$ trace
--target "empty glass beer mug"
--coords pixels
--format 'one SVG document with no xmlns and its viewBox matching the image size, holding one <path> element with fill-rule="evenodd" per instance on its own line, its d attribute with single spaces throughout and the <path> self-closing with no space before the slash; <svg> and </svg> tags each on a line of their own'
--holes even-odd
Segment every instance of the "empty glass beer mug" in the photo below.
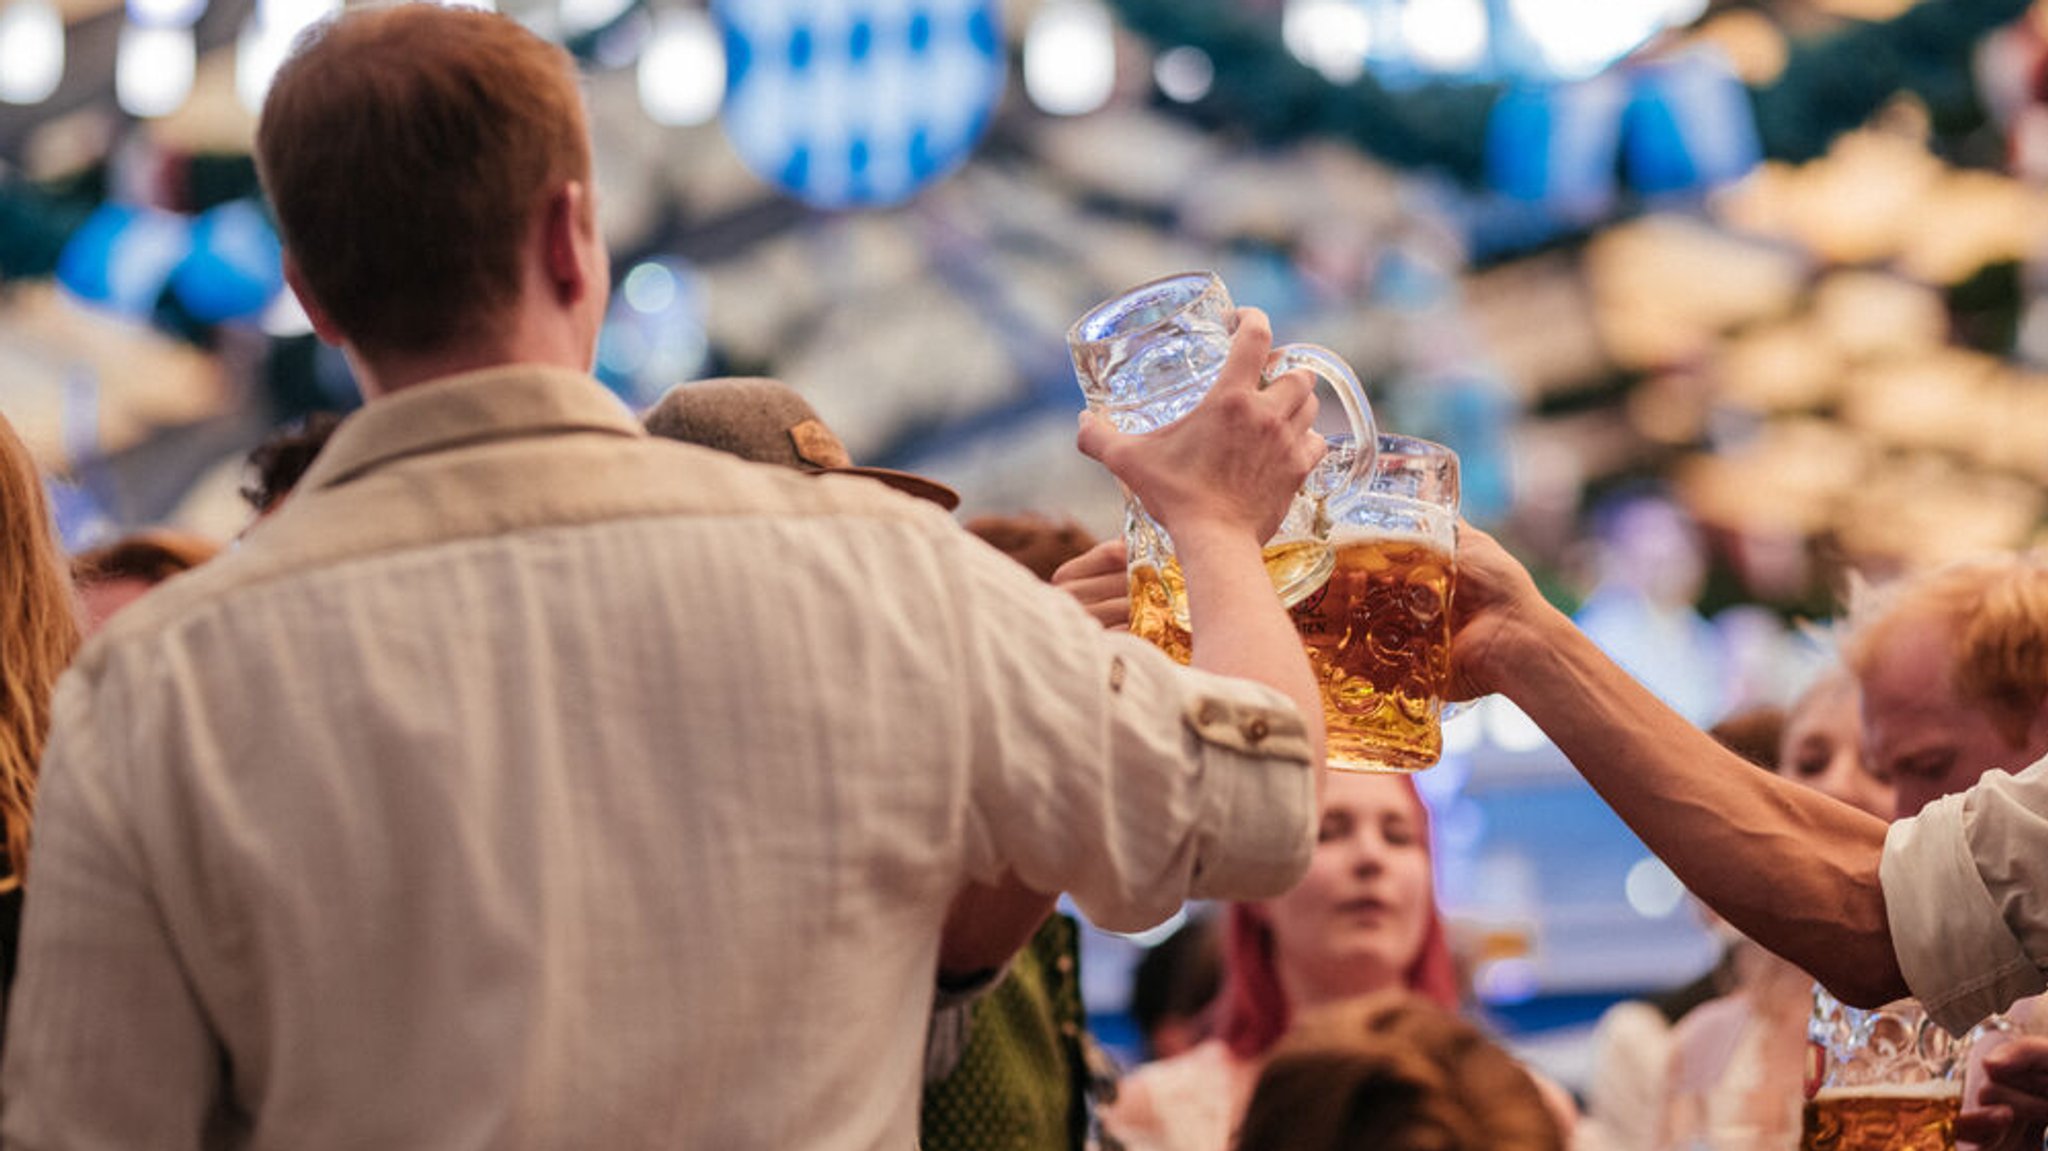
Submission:
<svg viewBox="0 0 2048 1151">
<path fill-rule="evenodd" d="M 1211 272 L 1173 275 L 1141 285 L 1092 308 L 1069 330 L 1068 341 L 1079 382 L 1089 406 L 1125 432 L 1146 433 L 1176 421 L 1196 407 L 1212 387 L 1228 353 L 1234 306 L 1221 280 Z M 1292 605 L 1321 586 L 1334 565 L 1322 532 L 1321 502 L 1329 493 L 1370 476 L 1373 464 L 1371 451 L 1328 460 L 1305 482 L 1282 526 L 1265 548 L 1267 570 L 1284 603 Z M 1127 490 L 1125 534 L 1129 548 L 1133 631 L 1186 662 L 1190 644 L 1187 600 L 1170 537 Z M 1295 344 L 1273 349 L 1265 372 L 1270 377 L 1303 367 L 1327 381 L 1343 407 L 1355 443 L 1372 445 L 1378 442 L 1370 404 L 1355 373 L 1335 354 L 1314 345 Z"/>
<path fill-rule="evenodd" d="M 1817 986 L 1808 1039 L 1807 1099 L 1802 1122 L 1802 1151 L 1946 1151 L 1955 1147 L 1953 1125 L 1960 1111 L 1963 1068 L 1968 1047 L 1928 1019 L 1916 999 L 1903 999 L 1873 1010 L 1850 1008 Z"/>
<path fill-rule="evenodd" d="M 1368 480 L 1342 488 L 1327 499 L 1327 542 L 1333 561 L 1331 574 L 1314 592 L 1290 608 L 1322 691 L 1330 768 L 1369 772 L 1413 772 L 1435 764 L 1442 752 L 1441 726 L 1450 676 L 1451 601 L 1460 495 L 1458 456 L 1441 444 L 1402 435 L 1377 436 L 1376 468 Z M 1332 455 L 1348 454 L 1350 445 L 1333 441 Z"/>
</svg>

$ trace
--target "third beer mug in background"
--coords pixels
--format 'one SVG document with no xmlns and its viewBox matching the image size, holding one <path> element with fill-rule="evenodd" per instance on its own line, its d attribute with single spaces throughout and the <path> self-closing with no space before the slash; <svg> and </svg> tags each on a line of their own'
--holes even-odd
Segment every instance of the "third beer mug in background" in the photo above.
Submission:
<svg viewBox="0 0 2048 1151">
<path fill-rule="evenodd" d="M 1816 987 L 1814 1012 L 1809 1027 L 1808 1097 L 1803 1120 L 1802 1151 L 1946 1151 L 1955 1147 L 1953 1124 L 1960 1111 L 1961 1080 L 1968 1044 L 1953 1038 L 1927 1018 L 1917 1000 L 1901 1000 L 1871 1011 L 1845 1006 L 1823 989 Z"/>
<path fill-rule="evenodd" d="M 1442 753 L 1441 716 L 1449 679 L 1450 608 L 1459 499 L 1458 457 L 1443 445 L 1406 436 L 1379 435 L 1376 470 L 1368 482 L 1345 487 L 1327 501 L 1328 538 L 1335 569 L 1322 586 L 1291 609 L 1321 686 L 1328 737 L 1328 766 L 1355 771 L 1416 771 L 1434 764 Z"/>
<path fill-rule="evenodd" d="M 1125 432 L 1145 433 L 1174 422 L 1196 407 L 1213 385 L 1227 355 L 1234 306 L 1219 277 L 1199 271 L 1167 277 L 1136 287 L 1090 310 L 1069 331 L 1068 340 L 1077 376 L 1089 406 Z M 1186 662 L 1189 646 L 1187 602 L 1170 538 L 1135 498 L 1126 492 L 1126 536 L 1130 551 L 1132 630 Z M 1268 572 L 1284 603 L 1293 604 L 1320 587 L 1332 569 L 1332 558 L 1321 531 L 1321 497 L 1346 485 L 1362 484 L 1374 466 L 1370 451 L 1331 460 L 1305 484 L 1284 524 L 1265 549 Z M 1266 368 L 1269 376 L 1304 367 L 1326 380 L 1344 408 L 1356 444 L 1377 443 L 1370 405 L 1355 374 L 1334 354 L 1312 345 L 1276 347 Z"/>
</svg>

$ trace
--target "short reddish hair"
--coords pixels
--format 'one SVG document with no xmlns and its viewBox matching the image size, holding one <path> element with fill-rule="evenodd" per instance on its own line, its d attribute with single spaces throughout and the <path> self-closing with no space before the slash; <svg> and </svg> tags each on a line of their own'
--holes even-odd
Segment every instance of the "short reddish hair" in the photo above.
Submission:
<svg viewBox="0 0 2048 1151">
<path fill-rule="evenodd" d="M 1274 955 L 1274 937 L 1270 927 L 1248 904 L 1238 903 L 1230 905 L 1225 923 L 1223 979 L 1216 1006 L 1215 1034 L 1239 1057 L 1256 1058 L 1265 1054 L 1288 1030 L 1293 1013 L 1280 982 Z M 1443 925 L 1432 898 L 1421 948 L 1405 973 L 1404 988 L 1452 1011 L 1460 1007 L 1459 981 Z M 1411 780 L 1403 778 L 1416 809 L 1424 850 L 1429 848 L 1428 811 Z"/>
<path fill-rule="evenodd" d="M 285 245 L 314 301 L 354 345 L 368 352 L 430 353 L 494 331 L 521 291 L 520 247 L 544 197 L 562 182 L 588 179 L 591 166 L 587 123 L 572 59 L 508 18 L 481 11 L 420 3 L 345 14 L 308 34 L 277 74 L 257 128 L 256 163 Z"/>
</svg>

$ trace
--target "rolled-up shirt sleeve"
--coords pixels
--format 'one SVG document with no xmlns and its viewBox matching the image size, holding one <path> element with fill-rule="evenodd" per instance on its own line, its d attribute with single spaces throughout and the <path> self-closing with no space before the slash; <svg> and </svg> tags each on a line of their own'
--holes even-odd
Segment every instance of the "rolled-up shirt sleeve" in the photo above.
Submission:
<svg viewBox="0 0 2048 1151">
<path fill-rule="evenodd" d="M 1887 835 L 1880 873 L 1894 949 L 1907 984 L 1937 1023 L 1958 1034 L 2016 1001 L 2048 989 L 2041 962 L 2048 954 L 2048 804 L 2048 764 L 2037 764 L 2018 774 L 1989 773 L 1971 790 L 1940 798 L 1914 817 L 1894 823 Z"/>
<path fill-rule="evenodd" d="M 964 622 L 976 756 L 972 835 L 984 867 L 1010 867 L 1030 887 L 1068 892 L 1093 922 L 1111 930 L 1141 930 L 1169 918 L 1185 898 L 1261 899 L 1284 892 L 1305 872 L 1312 851 L 1315 814 L 1313 753 L 1301 715 L 1285 695 L 1264 685 L 1183 668 L 1141 640 L 1103 630 L 1069 596 L 1040 584 L 1006 557 L 963 556 L 957 563 L 976 603 Z M 1004 621 L 997 631 L 979 625 L 989 619 Z"/>
</svg>

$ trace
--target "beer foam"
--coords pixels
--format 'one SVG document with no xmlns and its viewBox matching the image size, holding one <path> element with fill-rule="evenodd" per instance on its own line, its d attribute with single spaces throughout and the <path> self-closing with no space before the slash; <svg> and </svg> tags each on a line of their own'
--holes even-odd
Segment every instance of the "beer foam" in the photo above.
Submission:
<svg viewBox="0 0 2048 1151">
<path fill-rule="evenodd" d="M 1446 514 L 1440 524 L 1434 522 L 1426 529 L 1399 529 L 1388 527 L 1340 523 L 1332 527 L 1328 539 L 1332 548 L 1360 542 L 1391 542 L 1417 544 L 1439 552 L 1452 553 L 1455 546 L 1455 522 Z"/>
<path fill-rule="evenodd" d="M 1815 1102 L 1868 1098 L 1930 1100 L 1953 1098 L 1959 1100 L 1962 1086 L 1959 1081 L 1926 1081 L 1917 1083 L 1883 1083 L 1858 1086 L 1822 1087 L 1814 1097 Z"/>
</svg>

